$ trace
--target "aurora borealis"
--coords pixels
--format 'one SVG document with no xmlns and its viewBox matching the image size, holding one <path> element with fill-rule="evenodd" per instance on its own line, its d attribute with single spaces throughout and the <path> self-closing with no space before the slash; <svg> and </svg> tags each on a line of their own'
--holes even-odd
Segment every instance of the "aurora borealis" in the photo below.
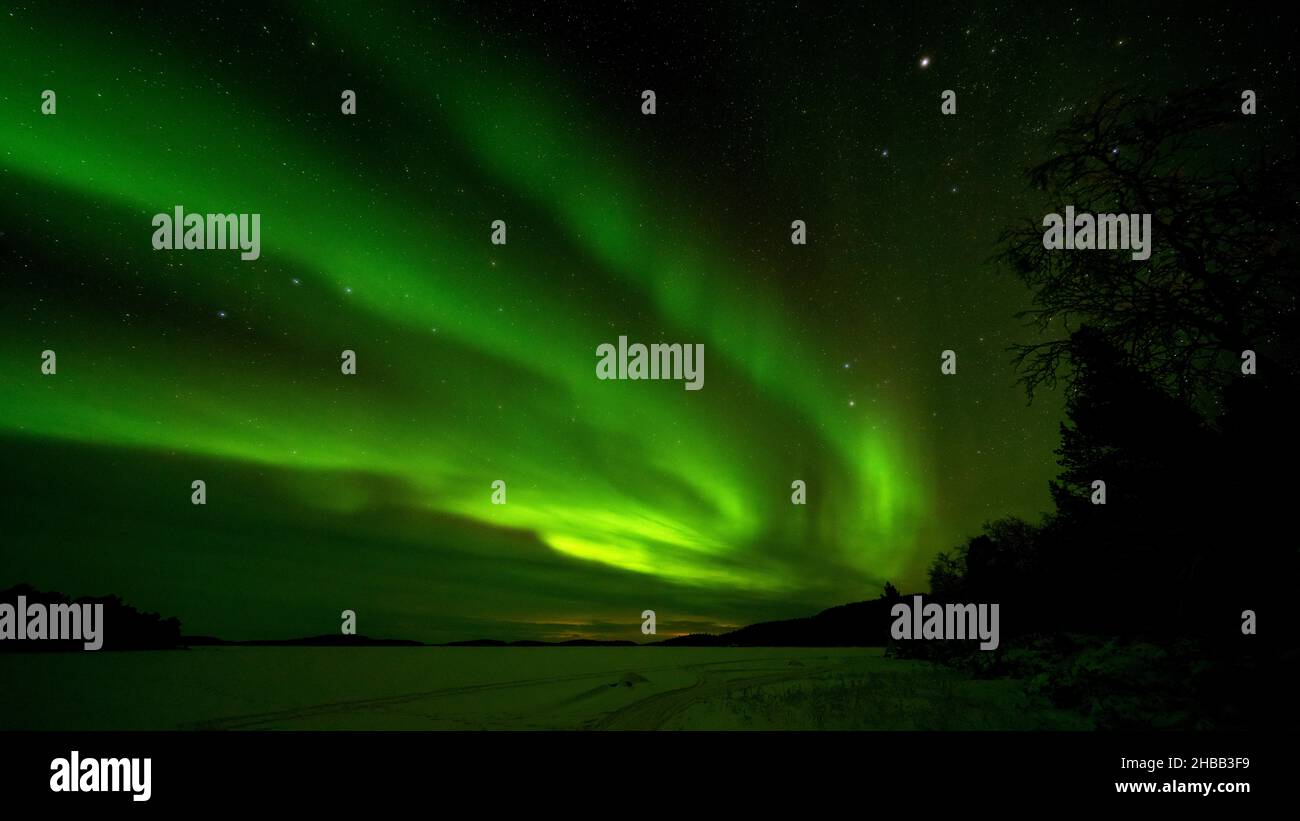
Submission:
<svg viewBox="0 0 1300 821">
<path fill-rule="evenodd" d="M 1041 137 L 1101 84 L 1139 78 L 1154 83 L 1226 71 L 1212 25 L 1170 44 L 1138 15 L 1081 25 L 1043 10 L 922 20 L 905 13 L 771 9 L 524 10 L 480 4 L 421 10 L 293 4 L 237 14 L 222 4 L 187 4 L 183 14 L 18 3 L 0 17 L 0 445 L 5 457 L 0 585 L 24 581 L 73 594 L 108 593 L 182 619 L 187 632 L 253 638 L 334 632 L 341 609 L 357 611 L 359 633 L 430 640 L 601 637 L 638 639 L 641 610 L 656 609 L 661 636 L 799 615 L 878 594 L 884 581 L 919 590 L 928 561 L 991 518 L 1045 509 L 1060 399 L 1047 394 L 1028 407 L 1004 349 L 1029 334 L 1014 318 L 1029 296 L 988 261 L 1001 228 L 1040 208 L 1017 173 L 1039 152 Z M 704 344 L 707 387 L 595 379 L 596 348 L 619 338 Z M 150 216 L 180 205 L 188 211 L 261 214 L 261 257 L 245 262 L 231 251 L 153 251 Z M 940 91 L 958 90 L 958 115 L 939 115 Z M 808 245 L 789 243 L 793 219 L 808 221 Z M 939 374 L 942 350 L 958 352 L 957 376 Z M 357 351 L 357 375 L 339 374 L 340 351 Z M 41 90 L 57 91 L 57 115 L 40 114 Z M 190 505 L 191 480 L 207 482 L 207 505 Z M 789 503 L 794 479 L 808 483 L 808 505 Z M 641 90 L 656 90 L 657 114 L 641 115 Z M 509 225 L 506 246 L 488 242 L 495 219 Z M 58 353 L 57 375 L 40 374 L 44 349 Z M 342 90 L 356 90 L 357 114 L 340 113 Z M 491 483 L 506 481 L 508 504 L 491 505 Z"/>
</svg>

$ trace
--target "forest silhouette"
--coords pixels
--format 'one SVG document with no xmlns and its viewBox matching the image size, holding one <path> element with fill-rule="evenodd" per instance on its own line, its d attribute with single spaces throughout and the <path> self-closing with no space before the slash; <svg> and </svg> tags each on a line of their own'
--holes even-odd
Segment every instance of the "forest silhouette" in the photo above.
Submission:
<svg viewBox="0 0 1300 821">
<path fill-rule="evenodd" d="M 182 646 L 181 623 L 176 617 L 163 618 L 159 613 L 142 611 L 126 603 L 116 595 L 79 597 L 75 600 L 62 593 L 40 590 L 27 583 L 21 583 L 0 591 L 0 602 L 14 605 L 22 598 L 28 605 L 39 604 L 46 606 L 56 604 L 103 605 L 103 619 L 99 627 L 103 637 L 102 650 L 129 650 L 168 649 Z M 42 640 L 13 640 L 0 642 L 0 652 L 84 651 L 84 645 L 80 639 L 51 639 Z"/>
<path fill-rule="evenodd" d="M 1013 349 L 1029 399 L 1041 388 L 1063 387 L 1066 419 L 1060 426 L 1059 473 L 1050 486 L 1054 509 L 1038 523 L 1012 517 L 988 522 L 981 533 L 935 559 L 928 573 L 938 600 L 1001 602 L 1003 634 L 1019 640 L 995 661 L 949 647 L 896 647 L 898 654 L 936 656 L 1043 679 L 1055 699 L 1092 710 L 1101 725 L 1231 726 L 1280 720 L 1258 695 L 1296 673 L 1293 591 L 1300 551 L 1290 527 L 1295 459 L 1297 174 L 1294 131 L 1269 137 L 1238 109 L 1239 92 L 1215 87 L 1155 98 L 1112 91 L 1081 111 L 1051 137 L 1050 159 L 1028 170 L 1028 178 L 1049 209 L 1072 205 L 1081 213 L 1152 213 L 1154 253 L 1144 262 L 1122 252 L 1065 252 L 1045 250 L 1038 217 L 1003 233 L 997 256 L 1033 291 L 1033 307 L 1021 315 L 1042 337 Z M 1258 635 L 1244 630 L 1246 610 L 1255 614 Z M 1104 482 L 1105 504 L 1096 504 L 1097 481 Z"/>
</svg>

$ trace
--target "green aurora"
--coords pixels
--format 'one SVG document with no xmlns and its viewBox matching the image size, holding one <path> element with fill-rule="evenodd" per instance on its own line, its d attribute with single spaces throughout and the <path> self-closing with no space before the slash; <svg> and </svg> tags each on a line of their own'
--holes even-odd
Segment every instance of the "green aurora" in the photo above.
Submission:
<svg viewBox="0 0 1300 821">
<path fill-rule="evenodd" d="M 993 20 L 955 23 L 933 37 L 934 66 L 920 70 L 910 24 L 862 23 L 884 45 L 869 55 L 824 52 L 813 39 L 772 59 L 784 27 L 758 18 L 715 22 L 745 32 L 722 48 L 678 44 L 680 69 L 632 52 L 618 69 L 581 63 L 576 37 L 525 35 L 507 11 L 403 13 L 278 6 L 260 16 L 159 18 L 42 5 L 0 17 L 0 178 L 5 188 L 0 279 L 0 437 L 5 456 L 3 578 L 76 594 L 109 592 L 183 619 L 187 632 L 242 638 L 333 632 L 341 609 L 356 609 L 361 633 L 430 639 L 640 637 L 640 611 L 656 609 L 661 635 L 710 630 L 876 596 L 885 580 L 920 589 L 928 560 L 992 517 L 1046 508 L 1059 399 L 1026 405 L 1004 348 L 1027 333 L 1012 316 L 1028 299 L 1009 276 L 986 263 L 1000 227 L 1034 207 L 1014 175 L 1030 156 L 1036 134 L 1007 128 L 1007 117 L 1046 124 L 1093 87 L 1071 75 L 1039 77 L 1037 93 L 997 94 L 1016 64 L 1036 54 L 1027 42 L 989 57 L 964 28 L 989 36 Z M 674 382 L 597 381 L 595 348 L 618 338 L 704 344 L 706 387 L 695 393 Z M 243 263 L 232 251 L 152 251 L 150 217 L 178 205 L 191 212 L 261 213 L 261 258 Z M 963 123 L 939 122 L 939 90 L 963 90 Z M 809 245 L 789 244 L 790 220 L 808 220 Z M 959 375 L 939 374 L 941 350 L 959 352 Z M 641 88 L 659 93 L 659 114 L 640 115 Z M 190 505 L 191 480 L 207 481 L 207 506 Z M 58 375 L 40 374 L 40 351 L 57 351 Z M 357 351 L 358 375 L 339 374 L 342 350 Z M 841 25 L 828 17 L 805 31 L 830 39 Z M 41 116 L 40 92 L 57 91 L 58 114 Z M 339 113 L 341 90 L 357 91 L 357 115 Z M 508 245 L 489 243 L 492 220 L 508 223 Z M 793 480 L 808 482 L 808 505 L 789 503 Z M 491 505 L 491 482 L 506 481 L 508 504 Z"/>
</svg>

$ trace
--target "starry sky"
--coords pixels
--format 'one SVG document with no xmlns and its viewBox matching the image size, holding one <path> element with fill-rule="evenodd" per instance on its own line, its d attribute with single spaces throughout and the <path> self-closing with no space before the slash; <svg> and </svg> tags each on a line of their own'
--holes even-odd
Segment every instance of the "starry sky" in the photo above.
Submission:
<svg viewBox="0 0 1300 821">
<path fill-rule="evenodd" d="M 357 611 L 359 633 L 431 640 L 602 637 L 640 640 L 641 611 L 656 610 L 660 637 L 799 615 L 878 595 L 884 582 L 922 590 L 929 561 L 996 517 L 1046 512 L 1062 400 L 1049 392 L 1028 405 L 1005 348 L 1035 338 L 1015 317 L 1031 295 L 991 259 L 1002 228 L 1053 209 L 1029 189 L 1021 171 L 1047 156 L 1046 135 L 1104 89 L 1134 84 L 1148 91 L 1239 79 L 1260 93 L 1293 80 L 1288 28 L 1260 13 L 1195 17 L 1182 6 L 1015 4 L 962 12 L 771 5 L 621 4 L 602 9 L 503 3 L 437 5 L 275 3 L 255 10 L 198 1 L 179 8 L 116 11 L 103 4 L 12 3 L 0 15 L 0 440 L 4 455 L 0 586 L 24 581 L 76 595 L 108 593 L 182 619 L 186 632 L 254 639 L 336 632 L 341 609 Z M 179 204 L 188 211 L 261 214 L 261 258 L 247 262 L 231 251 L 154 251 L 150 218 Z M 618 339 L 704 344 L 705 386 L 595 379 L 596 347 Z M 957 91 L 957 115 L 940 115 L 942 90 Z M 939 373 L 944 349 L 957 351 L 958 374 Z M 340 374 L 342 350 L 357 352 L 357 375 Z M 207 482 L 207 505 L 190 504 L 192 480 Z M 57 92 L 57 114 L 40 114 L 42 90 Z M 793 480 L 807 482 L 808 504 L 790 504 Z M 807 222 L 808 244 L 790 244 L 794 219 Z M 57 352 L 57 375 L 40 374 L 44 349 Z M 342 90 L 357 92 L 357 114 L 340 113 Z M 495 219 L 508 224 L 507 245 L 489 242 Z M 642 90 L 656 91 L 657 113 L 641 114 Z M 496 479 L 507 483 L 507 504 L 490 503 Z"/>
</svg>

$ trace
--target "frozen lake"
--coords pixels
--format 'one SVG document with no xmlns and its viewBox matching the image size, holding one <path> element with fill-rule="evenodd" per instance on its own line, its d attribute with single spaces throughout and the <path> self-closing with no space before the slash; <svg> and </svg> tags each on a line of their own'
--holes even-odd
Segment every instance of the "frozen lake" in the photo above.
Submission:
<svg viewBox="0 0 1300 821">
<path fill-rule="evenodd" d="M 1015 681 L 977 681 L 926 663 L 885 659 L 881 648 L 448 647 L 354 648 L 285 647 L 206 647 L 182 651 L 0 654 L 0 676 L 6 683 L 6 697 L 0 701 L 0 730 L 196 729 L 352 729 L 363 730 L 566 729 L 1024 729 L 1084 727 L 1080 720 L 1027 697 Z"/>
</svg>

